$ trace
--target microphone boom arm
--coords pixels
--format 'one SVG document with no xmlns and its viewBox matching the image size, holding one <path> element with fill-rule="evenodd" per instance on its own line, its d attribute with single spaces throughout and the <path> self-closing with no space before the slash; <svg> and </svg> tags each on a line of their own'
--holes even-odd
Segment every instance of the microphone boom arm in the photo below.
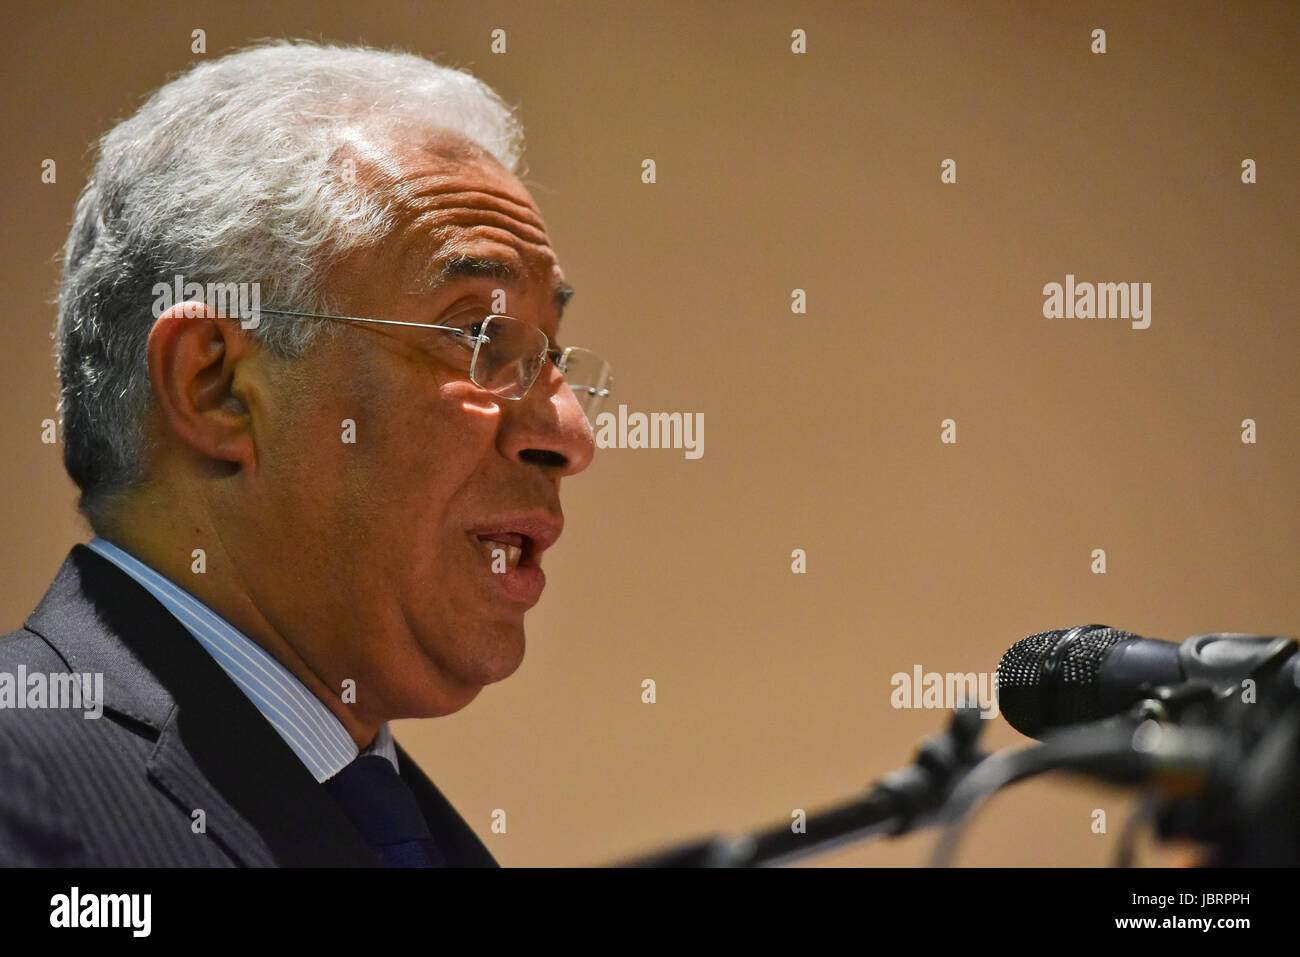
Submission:
<svg viewBox="0 0 1300 957">
<path fill-rule="evenodd" d="M 972 769 L 988 756 L 976 747 L 984 722 L 977 707 L 955 708 L 945 733 L 926 739 L 919 748 L 915 763 L 881 777 L 865 796 L 808 816 L 804 832 L 796 831 L 791 823 L 781 823 L 746 835 L 709 837 L 624 863 L 628 867 L 739 867 L 778 866 L 879 834 L 897 836 L 926 825 L 936 818 L 954 789 Z"/>
</svg>

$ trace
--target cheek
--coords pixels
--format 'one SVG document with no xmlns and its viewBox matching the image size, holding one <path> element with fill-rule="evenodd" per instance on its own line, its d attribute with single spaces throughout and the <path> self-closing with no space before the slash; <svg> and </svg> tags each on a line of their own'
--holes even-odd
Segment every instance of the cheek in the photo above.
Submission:
<svg viewBox="0 0 1300 957">
<path fill-rule="evenodd" d="M 346 516 L 356 506 L 350 491 L 353 479 L 349 472 L 356 459 L 355 446 L 346 443 L 346 426 L 339 423 L 346 417 L 333 410 L 318 409 L 296 417 L 263 449 L 262 464 L 266 494 L 271 500 L 270 511 L 278 523 L 294 531 L 281 543 L 291 549 L 300 547 L 299 534 L 309 535 L 326 547 L 337 547 L 339 534 L 347 525 Z"/>
<path fill-rule="evenodd" d="M 361 476 L 380 485 L 395 507 L 406 509 L 409 514 L 440 510 L 484 463 L 485 453 L 491 449 L 491 443 L 480 423 L 476 423 L 457 403 L 440 394 L 413 401 L 409 394 L 368 408 L 366 414 L 369 425 L 368 441 L 358 440 L 357 449 Z"/>
<path fill-rule="evenodd" d="M 467 407 L 455 383 L 426 396 L 414 396 L 412 391 L 379 398 L 358 410 L 356 444 L 345 446 L 343 463 L 347 499 L 366 511 L 369 526 L 377 533 L 373 546 L 401 542 L 418 567 L 418 555 L 438 563 L 446 551 L 457 546 L 465 528 L 482 519 L 485 505 L 477 491 L 495 453 L 495 418 L 485 410 Z"/>
<path fill-rule="evenodd" d="M 481 492 L 491 466 L 500 409 L 468 383 L 450 377 L 438 380 L 426 365 L 409 365 L 381 350 L 321 369 L 308 396 L 293 410 L 299 415 L 284 427 L 276 459 L 286 463 L 277 483 L 290 514 L 318 529 L 323 541 L 367 555 L 366 566 L 375 572 L 407 579 L 413 571 L 421 580 L 465 558 L 459 550 L 465 529 L 481 519 L 492 504 Z"/>
<path fill-rule="evenodd" d="M 328 352 L 294 374 L 302 383 L 277 410 L 264 448 L 263 463 L 267 483 L 286 522 L 317 535 L 327 546 L 343 546 L 380 516 L 372 508 L 383 500 L 381 442 L 385 427 L 382 400 L 370 383 L 373 379 L 361 361 L 354 361 L 350 370 L 337 355 Z"/>
</svg>

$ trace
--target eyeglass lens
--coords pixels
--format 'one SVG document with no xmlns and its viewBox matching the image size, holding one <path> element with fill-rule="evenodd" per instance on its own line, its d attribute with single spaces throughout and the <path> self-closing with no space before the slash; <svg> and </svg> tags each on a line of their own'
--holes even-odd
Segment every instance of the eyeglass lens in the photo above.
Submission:
<svg viewBox="0 0 1300 957">
<path fill-rule="evenodd" d="M 473 381 L 483 389 L 510 398 L 520 398 L 528 392 L 541 370 L 547 346 L 546 336 L 533 325 L 508 317 L 494 316 L 487 319 L 480 328 L 471 373 Z M 609 364 L 591 350 L 569 347 L 556 364 L 589 419 L 594 417 L 613 382 Z"/>
</svg>

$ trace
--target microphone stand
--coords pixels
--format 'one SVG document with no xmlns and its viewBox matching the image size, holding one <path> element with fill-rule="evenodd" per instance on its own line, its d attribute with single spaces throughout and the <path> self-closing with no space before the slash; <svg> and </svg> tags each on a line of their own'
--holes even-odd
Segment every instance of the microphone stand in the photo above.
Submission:
<svg viewBox="0 0 1300 957">
<path fill-rule="evenodd" d="M 780 823 L 758 831 L 737 836 L 713 836 L 620 864 L 625 867 L 742 867 L 775 866 L 879 834 L 896 837 L 932 822 L 954 788 L 987 754 L 975 746 L 984 724 L 977 707 L 955 709 L 944 733 L 924 740 L 913 764 L 881 777 L 865 796 L 808 816 L 805 833 L 796 832 L 791 823 Z"/>
</svg>

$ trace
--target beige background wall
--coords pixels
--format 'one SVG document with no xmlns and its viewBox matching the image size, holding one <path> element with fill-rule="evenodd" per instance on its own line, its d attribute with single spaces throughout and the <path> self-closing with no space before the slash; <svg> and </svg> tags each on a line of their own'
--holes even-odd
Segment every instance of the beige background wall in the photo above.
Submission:
<svg viewBox="0 0 1300 957">
<path fill-rule="evenodd" d="M 842 799 L 909 758 L 917 740 L 943 726 L 942 712 L 891 708 L 893 672 L 992 670 L 1005 647 L 1031 632 L 1095 621 L 1166 639 L 1215 630 L 1300 634 L 1297 328 L 1297 29 L 1295 3 L 514 3 L 187 3 L 78 4 L 4 15 L 3 408 L 0 418 L 0 621 L 16 628 L 83 531 L 57 449 L 38 438 L 56 400 L 49 334 L 58 254 L 94 139 L 191 58 L 190 31 L 206 29 L 209 56 L 266 35 L 397 45 L 474 71 L 520 107 L 528 136 L 527 175 L 576 294 L 567 338 L 604 351 L 616 364 L 619 400 L 632 410 L 703 412 L 706 453 L 695 462 L 672 450 L 607 450 L 566 488 L 567 535 L 547 560 L 550 588 L 530 619 L 525 665 L 456 716 L 397 726 L 402 739 L 506 865 L 598 864 L 702 833 L 756 827 Z M 1106 864 L 1130 797 L 1090 784 L 1050 779 L 1007 792 L 976 822 L 960 857 L 978 865 Z M 1070 273 L 1081 280 L 1152 283 L 1152 326 L 1136 331 L 1122 320 L 1044 319 L 1042 287 Z M 831 865 L 920 864 L 933 842 L 929 835 L 859 846 L 816 861 Z M 1000 719 L 986 730 L 995 746 L 1024 741 Z M 1090 833 L 1090 811 L 1108 809 L 1109 835 Z M 490 834 L 492 809 L 508 811 L 508 834 Z M 791 315 L 792 289 L 807 290 L 808 315 Z M 940 420 L 957 421 L 957 445 L 940 443 Z M 493 28 L 507 30 L 507 54 L 488 51 Z M 1107 574 L 1090 573 L 1092 548 L 1107 550 Z M 57 159 L 58 183 L 41 184 L 40 162 Z M 1090 53 L 1091 30 L 1106 29 L 1108 53 Z M 1242 419 L 1258 422 L 1258 444 L 1241 443 Z M 807 550 L 807 574 L 791 574 L 792 549 Z M 807 54 L 790 53 L 792 29 L 807 31 Z M 1240 182 L 1242 159 L 1258 163 L 1258 184 Z M 640 703 L 645 677 L 658 681 L 658 703 Z M 656 159 L 658 183 L 640 182 L 642 159 Z M 939 182 L 944 158 L 957 161 L 957 184 Z"/>
</svg>

